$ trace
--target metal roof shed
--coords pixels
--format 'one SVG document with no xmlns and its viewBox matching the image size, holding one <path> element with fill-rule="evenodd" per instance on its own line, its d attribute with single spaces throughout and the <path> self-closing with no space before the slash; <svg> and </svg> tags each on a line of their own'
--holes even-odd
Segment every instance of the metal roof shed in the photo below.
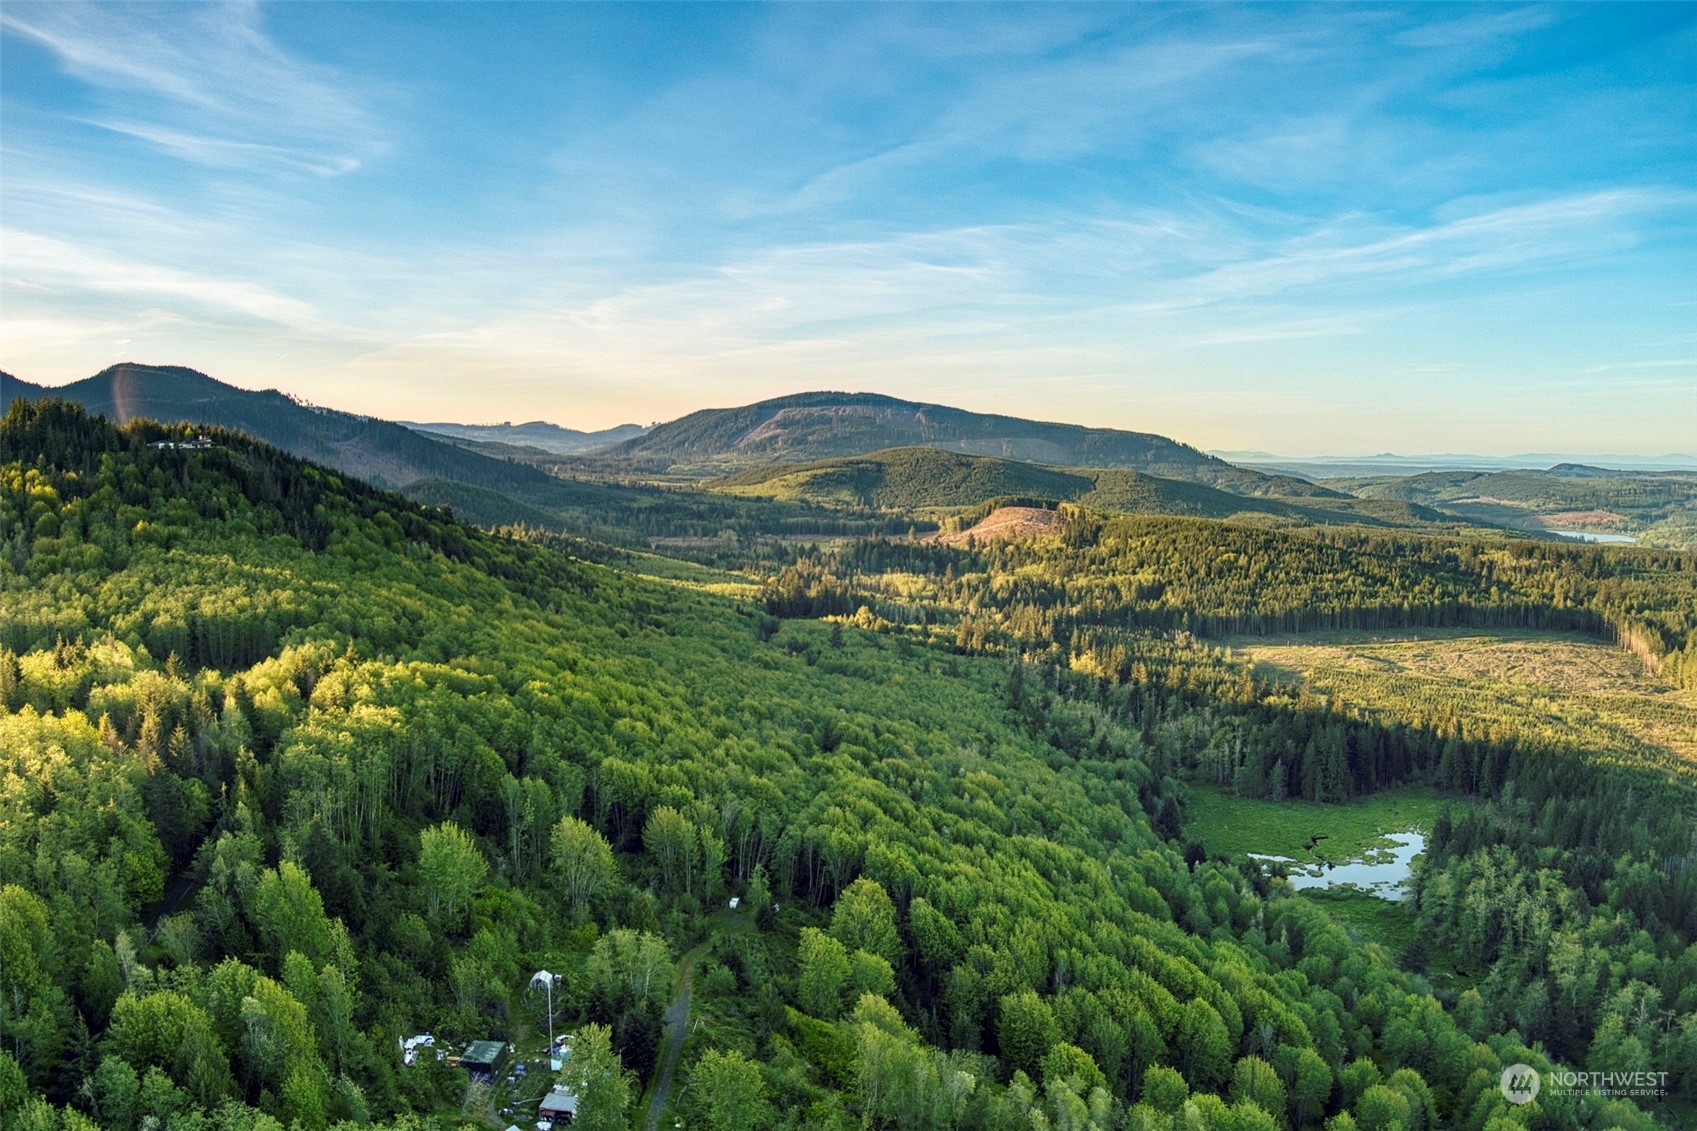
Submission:
<svg viewBox="0 0 1697 1131">
<path fill-rule="evenodd" d="M 500 1070 L 504 1062 L 506 1046 L 503 1042 L 485 1040 L 474 1042 L 466 1048 L 460 1059 L 461 1067 L 466 1069 L 475 1076 L 486 1076 L 492 1079 Z"/>
<path fill-rule="evenodd" d="M 539 1102 L 538 1115 L 539 1120 L 550 1120 L 556 1123 L 568 1123 L 575 1118 L 579 1101 L 575 1093 L 563 1086 L 556 1086 Z"/>
</svg>

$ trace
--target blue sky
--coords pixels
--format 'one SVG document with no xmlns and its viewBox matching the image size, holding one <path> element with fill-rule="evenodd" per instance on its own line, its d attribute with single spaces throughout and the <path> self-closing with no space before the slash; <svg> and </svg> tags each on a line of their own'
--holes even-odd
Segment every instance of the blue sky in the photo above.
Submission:
<svg viewBox="0 0 1697 1131">
<path fill-rule="evenodd" d="M 0 26 L 0 366 L 24 378 L 62 384 L 122 359 L 190 365 L 245 387 L 279 387 L 331 406 L 410 419 L 527 420 L 596 428 L 815 388 L 871 390 L 976 409 L 1165 433 L 1202 446 L 1301 454 L 1412 451 L 1690 453 L 1697 440 L 1697 5 L 632 5 L 37 5 L 7 0 Z"/>
</svg>

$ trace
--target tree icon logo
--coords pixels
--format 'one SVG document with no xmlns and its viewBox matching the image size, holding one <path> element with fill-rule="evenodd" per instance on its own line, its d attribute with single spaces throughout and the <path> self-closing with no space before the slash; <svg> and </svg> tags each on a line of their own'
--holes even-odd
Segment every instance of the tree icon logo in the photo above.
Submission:
<svg viewBox="0 0 1697 1131">
<path fill-rule="evenodd" d="M 1537 1097 L 1541 1087 L 1540 1075 L 1530 1066 L 1523 1063 L 1517 1063 L 1504 1069 L 1499 1082 L 1499 1088 L 1503 1096 L 1512 1104 L 1521 1105 L 1531 1102 Z"/>
</svg>

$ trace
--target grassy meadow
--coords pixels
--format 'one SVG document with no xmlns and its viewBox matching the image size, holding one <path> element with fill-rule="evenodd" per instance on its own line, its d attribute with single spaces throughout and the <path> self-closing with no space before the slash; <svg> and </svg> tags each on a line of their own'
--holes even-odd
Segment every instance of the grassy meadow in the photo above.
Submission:
<svg viewBox="0 0 1697 1131">
<path fill-rule="evenodd" d="M 1390 849 L 1388 834 L 1414 829 L 1429 833 L 1436 815 L 1447 799 L 1431 789 L 1412 788 L 1387 791 L 1344 806 L 1295 800 L 1276 802 L 1234 796 L 1228 789 L 1192 784 L 1187 791 L 1188 813 L 1185 836 L 1238 861 L 1250 853 L 1282 856 L 1305 865 L 1316 862 L 1320 854 L 1334 861 L 1364 859 L 1376 863 L 1376 853 Z M 1403 953 L 1415 938 L 1416 926 L 1413 903 L 1387 899 L 1356 888 L 1306 888 L 1301 895 L 1317 902 L 1358 941 L 1378 943 L 1394 956 Z M 1433 974 L 1441 978 L 1450 975 L 1448 956 L 1433 956 Z M 1317 833 L 1326 837 L 1312 850 L 1306 847 Z"/>
<path fill-rule="evenodd" d="M 1306 848 L 1312 836 L 1324 836 L 1317 849 L 1333 862 L 1363 858 L 1373 862 L 1372 852 L 1391 847 L 1387 834 L 1413 829 L 1428 831 L 1445 799 L 1433 789 L 1415 788 L 1389 790 L 1349 804 L 1331 804 L 1292 799 L 1278 802 L 1238 797 L 1226 789 L 1202 785 L 1188 786 L 1188 819 L 1185 826 L 1186 837 L 1202 843 L 1211 853 L 1222 853 L 1236 859 L 1251 853 L 1282 856 L 1306 865 L 1317 862 L 1316 852 Z"/>
</svg>

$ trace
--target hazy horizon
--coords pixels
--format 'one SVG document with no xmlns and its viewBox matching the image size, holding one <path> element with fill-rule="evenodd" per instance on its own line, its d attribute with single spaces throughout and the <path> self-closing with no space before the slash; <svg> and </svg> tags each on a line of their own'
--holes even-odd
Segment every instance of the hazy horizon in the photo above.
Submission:
<svg viewBox="0 0 1697 1131">
<path fill-rule="evenodd" d="M 1347 449 L 1303 452 L 1210 448 L 1193 445 L 1206 453 L 1231 462 L 1251 463 L 1367 463 L 1380 460 L 1408 463 L 1476 460 L 1496 464 L 1514 460 L 1535 461 L 1520 466 L 1533 466 L 1537 462 L 1553 462 L 1614 459 L 1629 465 L 1652 464 L 1666 460 L 1674 471 L 1697 465 L 1697 454 L 1692 450 L 1672 450 L 1650 453 L 1561 450 L 1529 451 L 1352 451 Z M 589 433 L 631 426 L 647 429 L 682 418 L 700 409 L 692 409 L 651 420 L 627 419 L 604 425 L 585 426 L 566 419 L 531 418 L 527 419 L 465 417 L 452 420 L 416 420 L 400 414 L 364 413 L 416 428 L 427 428 L 436 424 L 469 427 L 516 427 L 539 423 Z M 305 399 L 284 386 L 266 386 L 321 408 L 353 412 L 338 404 Z M 1041 422 L 1106 427 L 1083 421 L 1038 415 L 1025 416 Z M 822 392 L 850 392 L 845 390 L 796 389 L 775 396 Z M 703 405 L 701 409 L 728 409 L 741 405 Z M 874 388 L 855 391 L 890 396 Z M 76 383 L 71 381 L 43 386 L 53 388 Z M 975 412 L 969 405 L 946 405 Z M 1182 435 L 1167 437 L 1189 444 Z"/>
<path fill-rule="evenodd" d="M 1696 11 L 1690 6 L 945 7 L 897 6 L 138 6 L 10 3 L 1 14 L 0 367 L 37 384 L 64 385 L 124 359 L 188 366 L 245 389 L 275 387 L 336 409 L 411 420 L 544 420 L 588 431 L 815 389 L 876 392 L 984 412 L 1159 433 L 1206 450 L 1325 453 L 1688 454 L 1697 406 L 1697 159 L 1691 110 Z"/>
</svg>

